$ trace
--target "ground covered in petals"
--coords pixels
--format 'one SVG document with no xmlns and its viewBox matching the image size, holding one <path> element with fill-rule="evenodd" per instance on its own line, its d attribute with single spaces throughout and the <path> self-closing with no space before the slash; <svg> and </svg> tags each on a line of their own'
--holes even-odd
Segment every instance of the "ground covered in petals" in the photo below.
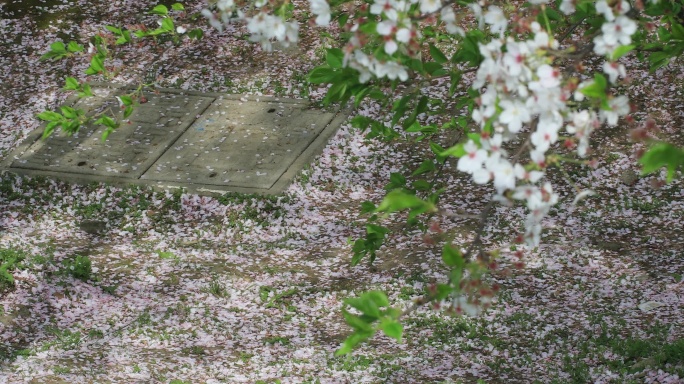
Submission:
<svg viewBox="0 0 684 384">
<path fill-rule="evenodd" d="M 373 288 L 387 291 L 394 306 L 407 307 L 432 283 L 444 280 L 448 271 L 440 259 L 441 244 L 448 240 L 461 245 L 473 238 L 477 219 L 454 217 L 433 223 L 441 232 L 404 227 L 406 218 L 398 214 L 386 220 L 393 230 L 374 265 L 351 266 L 351 240 L 363 236 L 366 219 L 359 207 L 363 201 L 381 201 L 390 172 L 409 174 L 421 161 L 422 144 L 399 145 L 366 139 L 346 122 L 319 156 L 281 197 L 227 195 L 219 198 L 103 185 L 74 186 L 51 180 L 22 178 L 4 173 L 0 180 L 0 260 L 13 275 L 14 286 L 0 285 L 0 383 L 94 383 L 457 383 L 462 382 L 539 383 L 676 383 L 684 381 L 684 185 L 680 179 L 655 189 L 656 176 L 639 177 L 628 125 L 595 132 L 597 166 L 549 173 L 563 200 L 546 220 L 541 247 L 526 251 L 522 266 L 514 256 L 513 236 L 523 227 L 524 208 L 497 208 L 483 235 L 487 248 L 510 250 L 502 253 L 501 268 L 488 278 L 502 288 L 491 309 L 478 318 L 454 317 L 423 307 L 404 319 L 405 333 L 401 344 L 379 335 L 347 357 L 333 356 L 348 332 L 340 311 L 344 299 Z M 131 25 L 155 21 L 144 12 L 157 3 L 148 1 L 52 0 L 28 11 L 11 2 L 0 4 L 0 154 L 3 158 L 40 124 L 35 114 L 58 106 L 66 95 L 59 91 L 66 75 L 80 77 L 89 62 L 75 57 L 49 64 L 38 59 L 56 39 L 84 42 L 107 25 Z M 209 28 L 201 17 L 189 18 L 187 28 L 203 27 L 206 37 L 200 42 L 147 42 L 134 46 L 115 64 L 127 67 L 115 80 L 126 84 L 153 73 L 160 86 L 197 90 L 276 95 L 321 101 L 326 89 L 305 83 L 306 73 L 323 61 L 324 48 L 334 45 L 334 38 L 321 38 L 318 27 L 302 27 L 302 45 L 272 55 L 247 41 L 247 32 L 238 25 L 221 32 Z M 634 118 L 654 117 L 665 137 L 681 145 L 684 139 L 684 70 L 675 64 L 651 75 L 629 56 L 636 68 L 627 92 L 639 108 Z M 478 215 L 490 190 L 469 183 L 451 161 L 443 172 L 444 209 Z M 598 194 L 573 206 L 574 188 L 565 181 L 567 175 L 583 188 L 594 189 Z M 356 112 L 380 118 L 386 111 L 368 102 Z M 448 86 L 437 81 L 423 91 L 447 98 Z M 204 3 L 186 3 L 188 15 L 198 14 Z M 454 135 L 434 138 L 447 146 Z M 307 2 L 295 1 L 304 10 Z"/>
</svg>

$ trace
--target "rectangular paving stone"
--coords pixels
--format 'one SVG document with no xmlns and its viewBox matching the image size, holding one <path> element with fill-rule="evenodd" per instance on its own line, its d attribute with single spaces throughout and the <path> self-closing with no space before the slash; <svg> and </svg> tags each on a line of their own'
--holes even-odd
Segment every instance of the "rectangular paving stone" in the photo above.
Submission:
<svg viewBox="0 0 684 384">
<path fill-rule="evenodd" d="M 185 188 L 190 192 L 214 195 L 232 192 L 271 194 L 281 193 L 301 170 L 326 144 L 328 139 L 348 116 L 347 111 L 327 111 L 311 109 L 307 102 L 298 100 L 165 89 L 159 89 L 156 93 L 146 92 L 148 102 L 138 106 L 130 118 L 130 124 L 124 124 L 108 136 L 104 143 L 101 139 L 103 127 L 83 126 L 77 134 L 70 137 L 57 132 L 46 140 L 41 139 L 43 127 L 36 130 L 2 162 L 2 169 L 21 174 L 42 175 L 77 183 L 104 182 L 121 185 L 136 184 L 165 189 Z M 114 96 L 126 93 L 124 88 L 109 85 L 105 87 L 93 88 L 97 97 L 80 100 L 73 98 L 66 103 L 86 110 L 86 114 L 96 114 L 107 108 L 118 110 L 118 103 Z"/>
<path fill-rule="evenodd" d="M 142 179 L 185 182 L 210 186 L 230 186 L 268 190 L 273 187 L 304 151 L 335 117 L 335 113 L 309 110 L 306 103 L 294 101 L 250 101 L 217 99 L 207 110 L 153 166 L 143 175 Z"/>
<path fill-rule="evenodd" d="M 163 93 L 157 94 L 147 94 L 148 102 L 137 107 L 130 117 L 130 124 L 123 124 L 107 137 L 105 143 L 101 140 L 103 128 L 90 125 L 81 127 L 78 133 L 71 136 L 56 132 L 46 140 L 38 139 L 17 159 L 12 162 L 10 167 L 34 170 L 54 171 L 84 175 L 95 175 L 138 179 L 211 103 L 215 98 L 197 96 Z M 74 106 L 91 112 L 103 107 L 118 110 L 118 103 L 114 97 L 81 100 Z"/>
</svg>

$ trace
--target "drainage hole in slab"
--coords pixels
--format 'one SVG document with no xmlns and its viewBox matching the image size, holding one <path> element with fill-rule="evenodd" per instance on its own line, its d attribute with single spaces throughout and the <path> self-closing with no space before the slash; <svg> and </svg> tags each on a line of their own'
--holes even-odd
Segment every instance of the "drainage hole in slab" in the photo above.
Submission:
<svg viewBox="0 0 684 384">
<path fill-rule="evenodd" d="M 217 176 L 217 173 L 215 172 L 213 172 L 208 175 L 210 176 L 208 177 L 213 178 Z"/>
<path fill-rule="evenodd" d="M 81 161 L 77 163 L 77 166 L 85 166 L 87 163 L 85 161 Z"/>
<path fill-rule="evenodd" d="M 268 113 L 272 113 L 276 111 L 276 109 L 274 108 L 272 108 L 268 110 Z"/>
</svg>

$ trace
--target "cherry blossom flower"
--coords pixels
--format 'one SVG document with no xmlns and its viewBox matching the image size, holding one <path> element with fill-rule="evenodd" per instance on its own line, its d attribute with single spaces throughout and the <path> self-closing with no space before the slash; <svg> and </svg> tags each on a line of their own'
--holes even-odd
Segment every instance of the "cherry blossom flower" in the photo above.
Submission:
<svg viewBox="0 0 684 384">
<path fill-rule="evenodd" d="M 464 150 L 466 151 L 466 155 L 462 156 L 459 160 L 457 164 L 457 169 L 463 172 L 472 173 L 476 170 L 481 169 L 484 162 L 487 158 L 487 153 L 485 150 L 478 148 L 474 141 L 470 140 L 464 145 Z"/>
<path fill-rule="evenodd" d="M 430 13 L 432 13 L 438 11 L 442 6 L 441 0 L 420 0 L 420 11 L 425 14 Z"/>
<path fill-rule="evenodd" d="M 543 177 L 544 173 L 539 171 L 528 171 L 520 164 L 514 164 L 514 173 L 517 179 L 527 181 L 531 183 L 535 183 Z"/>
<path fill-rule="evenodd" d="M 629 100 L 626 96 L 622 95 L 617 97 L 616 97 L 609 100 L 608 103 L 610 109 L 608 110 L 601 109 L 598 116 L 610 126 L 615 126 L 619 117 L 627 115 L 630 111 Z"/>
<path fill-rule="evenodd" d="M 611 83 L 615 83 L 618 77 L 626 77 L 626 70 L 624 65 L 616 62 L 605 62 L 603 66 L 603 70 L 608 76 Z"/>
<path fill-rule="evenodd" d="M 326 0 L 309 0 L 310 8 L 312 13 L 317 16 L 315 21 L 317 25 L 322 26 L 326 26 L 330 23 L 331 15 L 331 10 L 329 5 Z"/>
<path fill-rule="evenodd" d="M 401 5 L 398 1 L 394 0 L 375 0 L 375 2 L 371 5 L 370 10 L 371 14 L 379 15 L 384 14 L 389 20 L 396 21 L 398 18 L 398 13 L 396 8 L 399 8 Z"/>
<path fill-rule="evenodd" d="M 390 61 L 383 63 L 377 63 L 375 66 L 375 73 L 378 78 L 386 77 L 391 80 L 399 79 L 400 81 L 404 81 L 408 80 L 408 73 L 405 67 L 396 62 Z"/>
<path fill-rule="evenodd" d="M 600 0 L 596 2 L 595 6 L 596 12 L 602 14 L 606 20 L 611 22 L 615 20 L 615 16 L 613 10 L 608 4 L 605 0 Z"/>
<path fill-rule="evenodd" d="M 484 15 L 484 19 L 485 23 L 489 24 L 491 32 L 495 33 L 499 32 L 502 36 L 508 24 L 508 21 L 502 10 L 498 6 L 490 5 Z"/>
<path fill-rule="evenodd" d="M 507 156 L 507 152 L 501 147 L 503 143 L 503 135 L 499 134 L 496 134 L 491 137 L 487 139 L 484 134 L 481 140 L 482 148 L 487 151 L 491 153 L 492 156 Z"/>
<path fill-rule="evenodd" d="M 539 124 L 538 128 L 530 137 L 531 143 L 535 146 L 536 150 L 544 152 L 548 150 L 552 144 L 554 144 L 558 139 L 558 133 L 556 127 L 551 127 L 543 124 Z"/>
<path fill-rule="evenodd" d="M 449 33 L 458 35 L 462 37 L 465 36 L 465 30 L 458 25 L 455 13 L 449 5 L 441 9 L 441 19 L 445 24 L 446 29 Z"/>
<path fill-rule="evenodd" d="M 569 15 L 575 12 L 575 1 L 577 0 L 562 0 L 562 1 L 559 8 L 564 14 Z"/>
<path fill-rule="evenodd" d="M 503 110 L 499 117 L 499 121 L 507 125 L 510 132 L 516 133 L 520 131 L 523 123 L 527 123 L 531 121 L 531 117 L 528 109 L 522 101 L 518 100 L 503 100 L 498 104 Z"/>
<path fill-rule="evenodd" d="M 586 156 L 586 152 L 588 147 L 590 134 L 596 121 L 596 117 L 595 113 L 585 110 L 581 110 L 583 111 L 571 113 L 572 121 L 566 128 L 569 134 L 574 134 L 579 141 L 577 152 L 580 157 Z"/>
<path fill-rule="evenodd" d="M 628 45 L 631 43 L 631 35 L 635 33 L 637 29 L 637 24 L 631 19 L 625 16 L 618 16 L 614 22 L 609 22 L 605 23 L 600 27 L 606 44 L 613 45 L 617 44 Z"/>
</svg>

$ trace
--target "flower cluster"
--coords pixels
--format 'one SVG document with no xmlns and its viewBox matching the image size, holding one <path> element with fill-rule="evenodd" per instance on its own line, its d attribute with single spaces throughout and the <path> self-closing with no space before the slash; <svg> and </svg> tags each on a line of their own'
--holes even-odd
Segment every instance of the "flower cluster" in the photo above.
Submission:
<svg viewBox="0 0 684 384">
<path fill-rule="evenodd" d="M 481 133 L 462 145 L 462 156 L 456 165 L 459 170 L 470 174 L 475 184 L 493 183 L 498 201 L 522 200 L 529 210 L 524 239 L 529 246 L 539 245 L 542 219 L 558 199 L 550 184 L 543 181 L 544 171 L 548 163 L 547 153 L 561 141 L 567 148 L 575 148 L 579 157 L 587 157 L 590 134 L 601 124 L 616 125 L 619 118 L 630 112 L 629 101 L 625 96 L 606 95 L 600 106 L 590 98 L 596 94 L 587 90 L 601 86 L 596 79 L 583 82 L 562 76 L 562 72 L 555 62 L 555 53 L 563 50 L 548 28 L 544 28 L 536 21 L 526 21 L 515 26 L 522 39 L 506 33 L 511 27 L 508 14 L 494 3 L 475 1 L 467 5 L 482 30 L 486 26 L 493 37 L 478 44 L 483 58 L 471 87 L 480 93 L 471 117 L 480 127 Z M 361 12 L 348 19 L 345 28 L 351 34 L 346 44 L 342 66 L 358 70 L 360 83 L 366 83 L 374 78 L 408 81 L 411 70 L 405 66 L 407 59 L 421 57 L 422 23 L 438 20 L 448 32 L 461 38 L 466 35 L 451 5 L 444 5 L 441 0 L 373 0 L 359 8 Z M 631 44 L 631 36 L 636 32 L 637 24 L 627 16 L 631 4 L 625 0 L 598 0 L 594 5 L 596 13 L 604 19 L 599 32 L 593 39 L 593 52 L 607 59 L 602 68 L 611 84 L 626 75 L 624 66 L 617 62 L 622 47 Z M 262 11 L 248 18 L 238 11 L 233 0 L 219 0 L 216 6 L 224 20 L 226 14 L 237 15 L 245 20 L 253 40 L 270 50 L 272 40 L 291 44 L 297 41 L 297 26 Z M 319 26 L 326 26 L 334 16 L 327 0 L 309 0 L 310 10 Z M 568 15 L 574 13 L 577 2 L 573 0 L 561 0 L 559 10 Z M 513 142 L 519 142 L 521 149 L 511 157 L 504 147 Z M 549 0 L 529 0 L 531 4 L 543 10 Z"/>
</svg>

